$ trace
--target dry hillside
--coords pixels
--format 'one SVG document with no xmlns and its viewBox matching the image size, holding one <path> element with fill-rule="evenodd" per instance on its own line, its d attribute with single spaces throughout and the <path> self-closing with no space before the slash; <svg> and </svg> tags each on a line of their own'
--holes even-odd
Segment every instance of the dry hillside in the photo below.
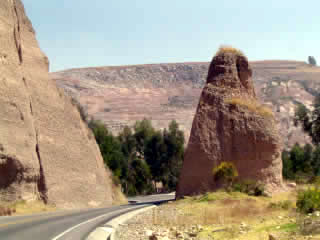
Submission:
<svg viewBox="0 0 320 240">
<path fill-rule="evenodd" d="M 188 138 L 198 101 L 206 79 L 209 63 L 177 63 L 173 64 L 159 64 L 113 67 L 105 67 L 74 69 L 51 73 L 52 78 L 56 80 L 58 86 L 64 88 L 67 93 L 75 97 L 87 108 L 90 115 L 105 122 L 113 132 L 118 132 L 124 125 L 131 125 L 136 121 L 145 117 L 153 120 L 153 124 L 158 128 L 166 128 L 170 120 L 175 119 L 179 122 Z M 286 146 L 299 142 L 304 142 L 308 140 L 304 134 L 293 126 L 292 118 L 296 104 L 300 102 L 310 107 L 314 96 L 320 87 L 320 68 L 310 66 L 303 62 L 289 61 L 261 61 L 250 63 L 253 68 L 253 79 L 258 97 L 265 103 L 270 105 L 276 113 L 276 117 L 280 124 L 281 135 Z"/>
</svg>

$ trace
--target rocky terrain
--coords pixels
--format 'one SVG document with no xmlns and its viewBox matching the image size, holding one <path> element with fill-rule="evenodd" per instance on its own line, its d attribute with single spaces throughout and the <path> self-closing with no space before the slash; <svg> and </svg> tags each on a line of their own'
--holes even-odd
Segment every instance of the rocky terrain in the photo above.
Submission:
<svg viewBox="0 0 320 240">
<path fill-rule="evenodd" d="M 51 76 L 67 93 L 76 98 L 87 108 L 90 115 L 105 122 L 115 134 L 126 125 L 132 125 L 136 120 L 140 120 L 145 117 L 153 120 L 153 124 L 158 128 L 165 128 L 172 119 L 176 119 L 183 129 L 188 139 L 193 119 L 199 99 L 208 71 L 209 63 L 191 63 L 159 64 L 111 67 L 104 67 L 73 69 L 52 73 Z M 310 107 L 314 96 L 320 87 L 320 68 L 310 66 L 303 62 L 287 61 L 261 61 L 250 63 L 253 69 L 253 79 L 257 95 L 262 101 L 272 107 L 280 124 L 279 128 L 285 146 L 290 146 L 297 142 L 304 143 L 309 139 L 298 129 L 293 126 L 292 118 L 296 104 L 300 102 Z"/>
<path fill-rule="evenodd" d="M 0 1 L 0 69 L 1 73 L 0 86 L 0 201 L 11 201 L 22 200 L 26 201 L 41 200 L 46 203 L 51 203 L 59 207 L 67 208 L 82 207 L 93 207 L 112 204 L 120 194 L 119 190 L 113 186 L 110 172 L 106 170 L 98 147 L 92 134 L 81 119 L 78 111 L 61 89 L 57 88 L 56 83 L 49 78 L 48 69 L 48 59 L 41 51 L 38 45 L 32 25 L 25 13 L 21 0 L 11 0 L 9 1 Z"/>
<path fill-rule="evenodd" d="M 177 196 L 191 195 L 214 190 L 220 187 L 219 179 L 212 178 L 212 169 L 217 168 L 221 163 L 230 162 L 235 166 L 239 175 L 238 178 L 243 180 L 250 179 L 263 182 L 270 192 L 282 186 L 282 169 L 281 152 L 282 148 L 273 113 L 270 108 L 262 105 L 257 101 L 252 79 L 252 70 L 246 57 L 236 49 L 227 48 L 220 50 L 211 62 L 206 83 L 201 95 L 199 104 L 194 118 L 189 141 L 185 154 L 177 190 Z"/>
<path fill-rule="evenodd" d="M 195 197 L 188 198 L 160 206 L 136 216 L 123 224 L 117 230 L 115 236 L 115 240 L 125 240 L 129 239 L 146 240 L 172 240 L 176 239 L 185 240 L 212 240 L 216 239 L 223 240 L 296 240 L 319 239 L 320 235 L 319 227 L 320 221 L 320 213 L 316 212 L 307 216 L 303 216 L 296 212 L 294 201 L 296 200 L 296 190 L 290 190 L 290 191 L 273 196 L 273 198 L 259 197 L 253 197 L 237 193 L 233 193 L 217 192 Z"/>
</svg>

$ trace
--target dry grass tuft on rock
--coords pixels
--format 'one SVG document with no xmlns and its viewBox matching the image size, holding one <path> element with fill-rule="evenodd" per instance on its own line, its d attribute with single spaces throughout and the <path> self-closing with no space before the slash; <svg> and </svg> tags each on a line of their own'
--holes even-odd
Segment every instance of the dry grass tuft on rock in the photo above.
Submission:
<svg viewBox="0 0 320 240">
<path fill-rule="evenodd" d="M 237 56 L 242 56 L 246 58 L 247 58 L 244 53 L 240 50 L 231 46 L 227 45 L 224 45 L 220 46 L 220 47 L 216 53 L 216 57 L 217 55 L 221 55 L 229 53 L 233 54 Z"/>
<path fill-rule="evenodd" d="M 233 97 L 235 98 L 231 98 L 224 101 L 229 104 L 247 108 L 249 110 L 252 112 L 256 113 L 263 117 L 272 118 L 274 117 L 274 114 L 272 110 L 268 107 L 261 104 L 255 100 L 253 99 L 248 99 Z"/>
</svg>

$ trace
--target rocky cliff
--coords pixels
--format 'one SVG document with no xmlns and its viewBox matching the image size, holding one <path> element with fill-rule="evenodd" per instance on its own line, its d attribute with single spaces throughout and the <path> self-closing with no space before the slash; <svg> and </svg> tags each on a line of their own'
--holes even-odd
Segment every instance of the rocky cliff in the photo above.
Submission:
<svg viewBox="0 0 320 240">
<path fill-rule="evenodd" d="M 50 74 L 61 87 L 69 94 L 77 98 L 88 110 L 90 115 L 105 122 L 115 134 L 126 125 L 132 125 L 136 120 L 140 120 L 144 117 L 152 119 L 154 124 L 158 128 L 166 128 L 170 120 L 176 119 L 183 129 L 188 139 L 193 119 L 202 89 L 205 84 L 209 63 L 177 63 L 173 64 L 159 64 L 113 67 L 72 69 Z M 253 70 L 253 80 L 258 98 L 271 107 L 274 111 L 285 146 L 291 146 L 296 142 L 304 143 L 308 141 L 308 137 L 298 128 L 294 127 L 292 119 L 295 107 L 298 103 L 302 103 L 310 107 L 315 94 L 320 88 L 320 67 L 311 67 L 302 62 L 288 61 L 261 61 L 250 63 Z"/>
<path fill-rule="evenodd" d="M 21 0 L 0 0 L 0 7 L 0 106 L 0 194 L 1 200 L 15 200 L 20 199 L 31 200 L 40 199 L 66 208 L 96 206 L 101 205 L 110 205 L 119 191 L 113 189 L 110 172 L 105 170 L 102 158 L 93 136 L 81 119 L 78 111 L 71 102 L 49 77 L 48 70 L 48 59 L 39 48 L 32 25 L 25 13 Z"/>
<path fill-rule="evenodd" d="M 276 127 L 276 123 L 272 110 L 258 103 L 252 80 L 252 71 L 245 56 L 233 49 L 222 49 L 213 59 L 209 69 L 206 84 L 202 92 L 197 110 L 194 118 L 189 141 L 186 151 L 177 191 L 177 196 L 192 195 L 217 188 L 219 183 L 213 178 L 213 169 L 223 162 L 232 162 L 238 171 L 240 180 L 250 179 L 263 182 L 269 191 L 273 191 L 282 185 L 281 141 Z"/>
</svg>

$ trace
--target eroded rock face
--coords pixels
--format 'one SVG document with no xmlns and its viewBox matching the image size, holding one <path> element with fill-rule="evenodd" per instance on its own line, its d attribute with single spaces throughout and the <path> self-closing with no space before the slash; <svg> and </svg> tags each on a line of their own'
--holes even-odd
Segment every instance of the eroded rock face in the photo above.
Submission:
<svg viewBox="0 0 320 240">
<path fill-rule="evenodd" d="M 214 189 L 218 186 L 214 181 L 212 170 L 222 162 L 227 161 L 233 162 L 239 173 L 239 177 L 243 179 L 254 179 L 262 182 L 266 184 L 269 191 L 273 191 L 282 185 L 282 178 L 281 147 L 280 140 L 276 126 L 275 120 L 271 112 L 266 111 L 257 101 L 252 79 L 252 71 L 245 56 L 227 52 L 215 56 L 210 66 L 206 84 L 203 90 L 194 120 L 180 178 L 177 194 L 180 197 L 186 195 L 191 195 Z"/>
<path fill-rule="evenodd" d="M 81 119 L 78 111 L 71 103 L 70 99 L 63 94 L 49 78 L 48 71 L 48 59 L 39 48 L 32 25 L 25 14 L 23 3 L 19 0 L 1 0 L 0 5 L 0 103 L 0 198 L 6 200 L 26 199 L 25 200 L 41 199 L 66 208 L 95 206 L 102 205 L 110 205 L 115 195 L 112 185 L 110 173 L 106 172 L 100 152 L 92 134 Z"/>
</svg>

